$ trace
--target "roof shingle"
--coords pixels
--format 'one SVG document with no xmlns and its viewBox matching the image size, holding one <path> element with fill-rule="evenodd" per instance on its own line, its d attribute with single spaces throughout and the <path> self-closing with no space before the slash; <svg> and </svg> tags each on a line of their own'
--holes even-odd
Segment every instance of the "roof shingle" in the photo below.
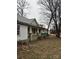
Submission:
<svg viewBox="0 0 79 59">
<path fill-rule="evenodd" d="M 17 15 L 17 20 L 20 22 L 26 23 L 26 24 L 34 26 L 38 26 L 39 28 L 39 25 L 36 20 L 37 19 L 30 19 L 23 17 L 19 15 Z"/>
</svg>

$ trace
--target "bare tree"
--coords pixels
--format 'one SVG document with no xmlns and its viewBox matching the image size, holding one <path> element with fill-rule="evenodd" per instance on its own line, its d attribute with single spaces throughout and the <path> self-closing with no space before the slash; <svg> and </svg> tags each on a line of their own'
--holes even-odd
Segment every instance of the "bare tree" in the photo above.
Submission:
<svg viewBox="0 0 79 59">
<path fill-rule="evenodd" d="M 42 13 L 45 14 L 49 19 L 48 30 L 53 19 L 56 29 L 57 36 L 58 35 L 60 35 L 59 32 L 60 34 L 59 29 L 61 26 L 61 7 L 60 9 L 61 5 L 61 1 L 59 0 L 40 0 L 39 2 L 44 9 L 48 11 L 49 11 L 49 13 L 45 12 Z M 58 11 L 58 16 L 57 14 Z M 58 21 L 58 19 L 59 19 L 59 20 Z"/>
<path fill-rule="evenodd" d="M 17 14 L 22 15 L 20 16 L 25 16 L 27 14 L 23 11 L 26 9 L 27 9 L 29 4 L 25 1 L 27 0 L 17 0 Z"/>
</svg>

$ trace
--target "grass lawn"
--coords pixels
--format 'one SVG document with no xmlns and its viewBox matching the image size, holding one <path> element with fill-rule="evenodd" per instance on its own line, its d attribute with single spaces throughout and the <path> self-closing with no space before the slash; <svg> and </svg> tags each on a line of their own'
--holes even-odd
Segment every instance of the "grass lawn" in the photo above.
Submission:
<svg viewBox="0 0 79 59">
<path fill-rule="evenodd" d="M 51 36 L 47 39 L 40 40 L 33 42 L 30 43 L 30 47 L 29 52 L 27 46 L 24 47 L 27 47 L 23 50 L 20 50 L 18 47 L 17 52 L 17 59 L 61 59 L 61 40 L 57 38 L 55 36 Z"/>
</svg>

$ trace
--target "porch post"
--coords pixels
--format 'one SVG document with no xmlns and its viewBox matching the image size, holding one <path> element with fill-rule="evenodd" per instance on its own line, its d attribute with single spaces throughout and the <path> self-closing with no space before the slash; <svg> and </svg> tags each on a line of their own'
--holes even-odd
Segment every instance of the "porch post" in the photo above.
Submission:
<svg viewBox="0 0 79 59">
<path fill-rule="evenodd" d="M 29 33 L 29 41 L 33 40 L 32 39 L 31 36 L 32 38 L 32 28 L 30 27 L 29 31 L 30 29 Z"/>
<path fill-rule="evenodd" d="M 38 27 L 37 32 L 39 35 L 39 29 Z"/>
<path fill-rule="evenodd" d="M 32 28 L 30 26 L 30 33 L 32 33 Z"/>
</svg>

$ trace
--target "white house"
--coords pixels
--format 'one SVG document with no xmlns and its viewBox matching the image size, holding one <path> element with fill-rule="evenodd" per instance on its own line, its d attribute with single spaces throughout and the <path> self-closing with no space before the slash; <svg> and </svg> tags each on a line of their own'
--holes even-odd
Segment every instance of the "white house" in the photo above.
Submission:
<svg viewBox="0 0 79 59">
<path fill-rule="evenodd" d="M 47 29 L 40 27 L 36 20 L 37 19 L 30 19 L 17 15 L 17 41 L 23 40 L 27 40 L 29 37 L 30 36 L 31 36 L 31 40 L 37 39 L 37 34 L 40 34 L 42 32 L 46 32 L 47 30 Z"/>
</svg>

